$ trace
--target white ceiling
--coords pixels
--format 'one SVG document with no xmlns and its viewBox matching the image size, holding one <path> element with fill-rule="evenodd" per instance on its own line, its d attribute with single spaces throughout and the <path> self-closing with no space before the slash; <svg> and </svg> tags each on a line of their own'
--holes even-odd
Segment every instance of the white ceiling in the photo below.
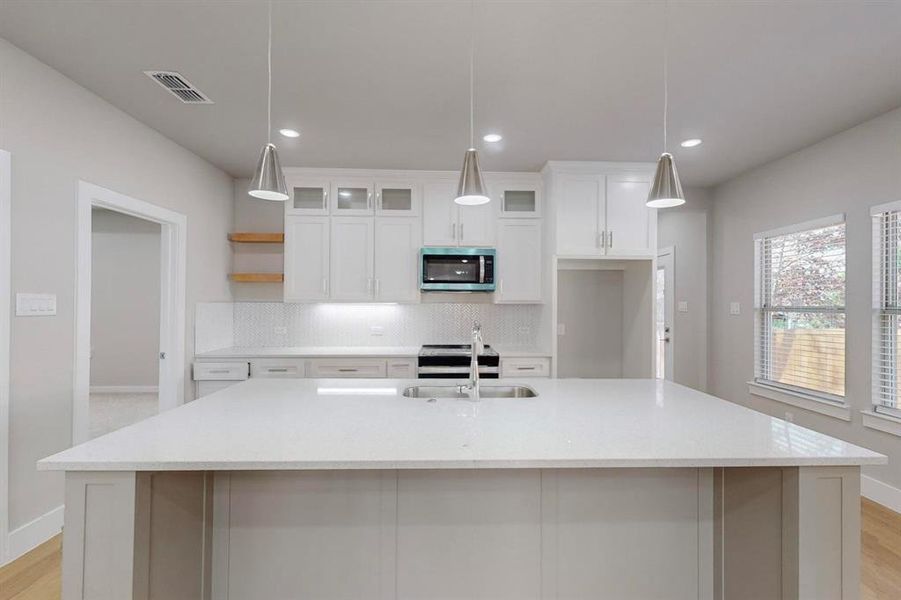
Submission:
<svg viewBox="0 0 901 600">
<path fill-rule="evenodd" d="M 901 105 L 901 1 L 670 1 L 670 135 L 684 182 L 690 185 L 711 185 Z M 468 78 L 469 1 L 274 1 L 273 128 L 293 127 L 303 131 L 299 140 L 287 140 L 274 133 L 284 165 L 378 168 L 457 169 L 468 141 Z M 4 0 L 0 3 L 0 35 L 160 132 L 238 177 L 250 174 L 265 135 L 266 2 L 259 0 L 200 1 Z M 483 168 L 490 170 L 538 170 L 547 159 L 654 161 L 662 146 L 662 60 L 663 4 L 659 1 L 476 1 L 476 133 L 502 132 L 505 141 L 483 151 Z M 214 105 L 183 105 L 141 72 L 152 69 L 178 70 L 213 99 Z M 703 137 L 704 145 L 690 151 L 676 147 L 686 137 Z"/>
</svg>

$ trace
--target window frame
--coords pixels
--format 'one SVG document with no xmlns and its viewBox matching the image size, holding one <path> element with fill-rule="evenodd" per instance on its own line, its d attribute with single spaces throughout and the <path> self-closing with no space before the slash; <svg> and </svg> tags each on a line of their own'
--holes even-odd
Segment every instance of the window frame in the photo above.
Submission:
<svg viewBox="0 0 901 600">
<path fill-rule="evenodd" d="M 885 220 L 885 216 L 893 213 L 897 215 L 897 226 L 901 231 L 901 201 L 872 206 L 870 212 L 872 224 L 872 266 L 873 270 L 872 281 L 873 294 L 872 305 L 871 398 L 871 407 L 874 413 L 901 419 L 901 393 L 895 397 L 895 406 L 887 406 L 881 402 L 882 378 L 880 374 L 882 361 L 882 348 L 886 347 L 887 330 L 882 325 L 884 316 L 895 316 L 901 318 L 901 307 L 890 308 L 887 293 L 889 286 L 889 266 L 882 260 L 886 256 L 883 244 Z M 891 343 L 888 347 L 897 347 L 897 331 L 891 337 Z M 901 248 L 901 240 L 894 240 L 895 253 Z M 892 376 L 897 380 L 901 373 L 896 369 Z M 901 267 L 892 276 L 901 278 Z M 901 299 L 894 303 L 901 306 Z"/>
<path fill-rule="evenodd" d="M 847 407 L 847 345 L 844 352 L 845 370 L 845 395 L 840 395 L 783 383 L 761 376 L 763 368 L 762 360 L 767 351 L 766 340 L 770 335 L 771 329 L 767 328 L 767 315 L 774 312 L 815 312 L 845 316 L 845 325 L 843 329 L 845 339 L 847 343 L 847 279 L 845 283 L 845 305 L 840 307 L 767 307 L 763 282 L 763 262 L 764 244 L 767 239 L 840 225 L 845 226 L 845 261 L 847 274 L 847 225 L 845 212 L 827 216 L 761 232 L 754 234 L 754 345 L 753 384 L 782 391 L 795 396 L 806 397 L 840 407 Z M 769 359 L 766 364 L 772 364 Z"/>
</svg>

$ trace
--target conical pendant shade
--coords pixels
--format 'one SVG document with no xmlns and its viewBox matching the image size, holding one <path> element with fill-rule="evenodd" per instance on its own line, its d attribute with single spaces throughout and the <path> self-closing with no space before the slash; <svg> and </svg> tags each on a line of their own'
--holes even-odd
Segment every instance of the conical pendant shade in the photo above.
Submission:
<svg viewBox="0 0 901 600">
<path fill-rule="evenodd" d="M 455 203 L 463 205 L 480 205 L 490 202 L 490 198 L 486 195 L 486 187 L 483 180 L 479 164 L 477 150 L 471 148 L 466 151 L 462 168 Z"/>
<path fill-rule="evenodd" d="M 648 207 L 659 208 L 675 207 L 686 203 L 672 154 L 664 152 L 658 160 L 656 171 L 646 204 Z"/>
<path fill-rule="evenodd" d="M 286 201 L 289 196 L 275 145 L 269 142 L 262 150 L 258 164 L 248 190 L 249 195 L 260 199 L 276 201 Z"/>
</svg>

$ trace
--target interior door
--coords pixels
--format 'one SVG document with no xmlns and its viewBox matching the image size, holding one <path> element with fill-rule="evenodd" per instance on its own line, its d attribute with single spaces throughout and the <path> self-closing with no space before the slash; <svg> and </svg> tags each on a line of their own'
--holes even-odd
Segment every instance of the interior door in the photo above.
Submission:
<svg viewBox="0 0 901 600">
<path fill-rule="evenodd" d="M 652 256 L 656 241 L 651 239 L 651 218 L 655 216 L 654 210 L 646 206 L 650 183 L 609 176 L 606 179 L 606 225 L 607 237 L 606 242 L 607 254 L 621 256 L 647 255 Z"/>
<path fill-rule="evenodd" d="M 375 282 L 374 291 L 374 298 L 379 301 L 406 302 L 416 302 L 419 294 L 419 251 L 421 244 L 421 233 L 418 219 L 412 218 L 395 217 L 391 218 L 375 218 L 374 271 Z"/>
<path fill-rule="evenodd" d="M 331 221 L 331 243 L 330 247 L 331 283 L 330 298 L 336 300 L 371 300 L 374 291 L 373 270 L 373 219 L 369 217 L 333 217 Z"/>
<path fill-rule="evenodd" d="M 655 286 L 656 290 L 656 350 L 655 355 L 656 377 L 672 381 L 674 377 L 674 326 L 674 250 L 670 248 L 662 250 L 658 255 Z"/>
<path fill-rule="evenodd" d="M 603 247 L 600 237 L 600 232 L 603 228 L 602 196 L 599 177 L 594 175 L 568 175 L 560 175 L 559 187 L 561 204 L 557 211 L 557 253 L 561 255 L 603 255 Z"/>
<path fill-rule="evenodd" d="M 454 202 L 456 191 L 456 183 L 450 182 L 434 182 L 423 185 L 423 245 L 428 246 L 457 246 L 457 206 Z"/>
<path fill-rule="evenodd" d="M 330 233 L 328 217 L 305 217 L 285 216 L 285 254 L 284 265 L 285 269 L 284 298 L 286 302 L 324 300 L 329 298 L 329 244 Z"/>
<path fill-rule="evenodd" d="M 541 274 L 542 268 L 541 243 L 541 223 L 535 220 L 513 219 L 502 219 L 498 228 L 497 285 L 496 302 L 501 303 L 528 303 L 541 302 L 542 298 Z"/>
</svg>

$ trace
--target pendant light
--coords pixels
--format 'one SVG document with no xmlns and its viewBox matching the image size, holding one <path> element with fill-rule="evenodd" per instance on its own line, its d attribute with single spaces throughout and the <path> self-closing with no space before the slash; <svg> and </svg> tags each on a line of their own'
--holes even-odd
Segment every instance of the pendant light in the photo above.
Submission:
<svg viewBox="0 0 901 600">
<path fill-rule="evenodd" d="M 658 159 L 655 175 L 649 193 L 646 205 L 653 208 L 665 208 L 678 206 L 685 203 L 684 195 L 678 175 L 673 157 L 667 150 L 668 86 L 668 44 L 669 40 L 668 31 L 668 0 L 665 4 L 664 67 L 664 87 L 663 152 Z"/>
<path fill-rule="evenodd" d="M 270 0 L 268 4 L 268 45 L 267 49 L 268 79 L 267 135 L 267 144 L 263 147 L 258 164 L 248 190 L 249 195 L 259 199 L 275 201 L 283 201 L 288 200 L 289 196 L 287 188 L 275 145 L 271 142 L 272 68 L 272 5 Z"/>
<path fill-rule="evenodd" d="M 465 153 L 459 181 L 455 203 L 463 205 L 479 205 L 489 203 L 491 198 L 485 193 L 486 187 L 482 177 L 477 151 L 474 146 L 474 38 L 475 32 L 474 9 L 474 0 L 472 0 L 471 5 L 470 26 L 471 30 L 470 47 L 470 147 Z"/>
</svg>

